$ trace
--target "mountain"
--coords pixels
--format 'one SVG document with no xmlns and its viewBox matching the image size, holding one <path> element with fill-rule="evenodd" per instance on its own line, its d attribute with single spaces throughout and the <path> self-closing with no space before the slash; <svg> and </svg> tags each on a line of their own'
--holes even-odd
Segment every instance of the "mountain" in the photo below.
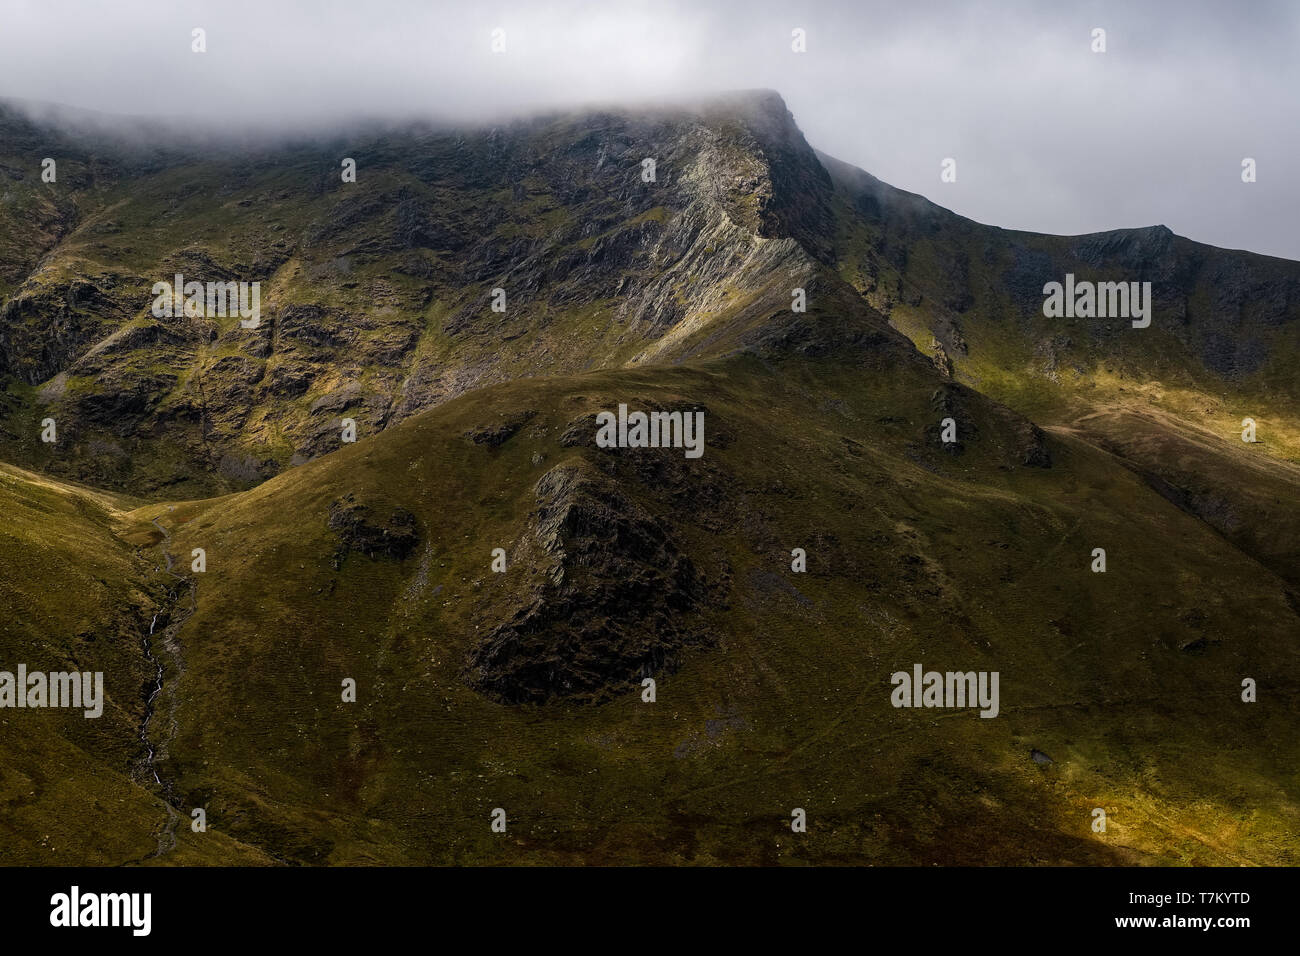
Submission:
<svg viewBox="0 0 1300 956">
<path fill-rule="evenodd" d="M 6 105 L 0 113 L 0 329 L 5 589 L 0 665 L 104 671 L 109 704 L 97 721 L 57 711 L 4 711 L 0 752 L 6 863 L 1297 863 L 1300 428 L 1296 412 L 1300 264 L 1200 245 L 1157 227 L 1078 237 L 1039 236 L 975 224 L 811 149 L 778 94 L 760 91 L 671 106 L 558 113 L 480 129 L 388 124 L 293 141 L 149 139 L 150 132 Z M 999 713 L 893 707 L 891 676 L 913 669 L 999 673 Z M 1151 320 L 1045 317 L 1045 283 L 1151 282 Z M 154 285 L 179 274 L 198 282 L 260 282 L 260 319 L 154 314 Z M 601 414 L 620 408 L 701 417 L 704 449 L 601 447 Z M 808 833 L 790 832 L 795 807 L 808 812 Z M 41 182 L 43 157 L 56 158 L 57 181 Z"/>
</svg>

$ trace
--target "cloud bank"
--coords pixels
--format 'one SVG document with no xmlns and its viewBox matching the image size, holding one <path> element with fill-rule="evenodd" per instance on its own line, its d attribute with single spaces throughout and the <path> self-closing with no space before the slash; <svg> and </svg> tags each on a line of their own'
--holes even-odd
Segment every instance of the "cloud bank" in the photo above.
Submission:
<svg viewBox="0 0 1300 956">
<path fill-rule="evenodd" d="M 636 101 L 765 86 L 780 91 L 812 145 L 973 219 L 1006 227 L 1067 234 L 1160 223 L 1202 242 L 1300 259 L 1300 6 L 1286 3 L 977 3 L 773 2 L 769 0 L 511 3 L 410 0 L 252 0 L 74 3 L 63 0 L 6 0 L 0 24 L 0 95 L 61 103 L 112 113 L 172 117 L 195 123 L 296 128 L 373 117 L 429 116 L 473 120 L 589 102 Z M 1257 162 L 1257 182 L 1241 182 L 1241 162 L 1249 156 Z M 957 182 L 940 182 L 941 162 L 956 159 Z M 206 53 L 191 52 L 193 29 L 205 30 Z M 807 53 L 792 52 L 791 33 L 806 31 Z M 1106 30 L 1106 53 L 1092 52 L 1095 28 Z"/>
</svg>

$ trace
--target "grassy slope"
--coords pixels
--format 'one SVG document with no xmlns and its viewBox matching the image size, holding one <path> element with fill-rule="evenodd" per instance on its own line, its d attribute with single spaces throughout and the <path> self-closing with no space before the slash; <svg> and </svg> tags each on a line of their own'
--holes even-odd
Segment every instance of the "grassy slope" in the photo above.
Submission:
<svg viewBox="0 0 1300 956">
<path fill-rule="evenodd" d="M 1011 298 L 1007 284 L 1018 256 L 1041 255 L 1042 279 L 1059 279 L 1070 270 L 1081 279 L 1114 280 L 1139 274 L 1111 260 L 1104 269 L 1079 262 L 1071 253 L 1099 237 L 1058 237 L 1015 232 L 979 225 L 825 159 L 837 173 L 838 272 L 926 354 L 956 326 L 966 348 L 947 348 L 954 378 L 1032 418 L 1041 425 L 1088 440 L 1111 453 L 1252 556 L 1296 586 L 1300 580 L 1300 379 L 1295 373 L 1300 334 L 1295 303 L 1284 292 L 1300 280 L 1300 264 L 1210 247 L 1173 236 L 1161 259 L 1142 263 L 1142 277 L 1176 263 L 1187 283 L 1185 304 L 1158 302 L 1150 329 L 1131 329 L 1125 320 L 1049 319 Z M 1208 367 L 1196 346 L 1220 331 L 1244 354 L 1257 350 L 1264 359 L 1227 374 Z M 1240 270 L 1255 291 L 1234 309 L 1218 305 L 1219 288 Z M 881 199 L 866 215 L 854 202 L 860 188 Z M 1243 418 L 1256 421 L 1257 441 L 1242 442 Z M 1279 296 L 1289 305 L 1282 320 L 1265 312 Z M 1124 233 L 1114 233 L 1110 245 L 1123 249 Z M 967 296 L 958 308 L 944 304 Z"/>
<path fill-rule="evenodd" d="M 6 518 L 0 533 L 0 570 L 6 585 L 0 592 L 0 659 L 11 674 L 23 662 L 32 671 L 103 671 L 106 704 L 102 717 L 87 720 L 79 710 L 0 710 L 0 857 L 7 865 L 110 863 L 147 860 L 157 847 L 157 835 L 168 816 L 158 796 L 139 784 L 142 750 L 136 737 L 144 711 L 144 689 L 151 676 L 139 643 L 158 607 L 161 589 L 148 561 L 119 536 L 118 518 L 137 502 L 60 483 L 8 466 L 0 466 L 0 501 Z M 218 834 L 201 843 L 185 831 L 175 852 L 175 860 L 255 862 L 266 858 Z"/>
<path fill-rule="evenodd" d="M 740 358 L 699 366 L 539 380 L 483 389 L 233 498 L 134 512 L 137 527 L 156 516 L 171 528 L 177 553 L 205 546 L 210 569 L 199 581 L 198 611 L 181 632 L 188 666 L 180 685 L 180 727 L 167 768 L 190 805 L 206 804 L 215 829 L 284 861 L 336 862 L 1075 862 L 1296 863 L 1295 621 L 1278 579 L 1154 493 L 1104 453 L 1066 435 L 1053 442 L 1053 469 L 1006 468 L 998 423 L 977 412 L 982 436 L 955 460 L 919 446 L 931 389 L 908 371 L 787 362 L 777 370 Z M 558 461 L 602 453 L 559 446 L 557 438 L 580 413 L 626 401 L 690 399 L 734 440 L 707 453 L 685 490 L 626 480 L 621 488 L 674 526 L 701 567 L 729 567 L 728 608 L 704 612 L 718 646 L 692 651 L 649 706 L 631 690 L 607 704 L 506 707 L 469 691 L 458 674 L 475 632 L 498 620 L 535 568 L 489 573 L 491 547 L 518 552 L 538 478 Z M 335 572 L 326 509 L 340 495 L 412 510 L 429 549 L 403 563 L 352 556 Z M 929 667 L 1001 670 L 1003 717 L 983 721 L 970 712 L 900 711 L 889 707 L 889 673 L 918 661 Z M 539 415 L 497 451 L 466 442 L 465 431 L 525 408 Z M 794 840 L 785 823 L 795 805 L 810 810 L 810 834 Z M 490 834 L 487 814 L 499 805 L 511 815 L 508 837 Z M 809 547 L 809 574 L 789 572 L 792 546 Z M 1259 704 L 1238 702 L 1242 676 L 1260 681 Z M 699 486 L 724 488 L 712 511 L 690 497 Z M 1109 573 L 1087 571 L 1092 547 L 1108 548 Z M 1088 830 L 1095 805 L 1111 816 L 1106 836 Z M 340 681 L 357 678 L 361 702 L 342 704 Z M 1202 651 L 1180 650 L 1190 628 L 1208 639 Z M 1033 746 L 1056 760 L 1043 770 L 1028 759 Z"/>
</svg>

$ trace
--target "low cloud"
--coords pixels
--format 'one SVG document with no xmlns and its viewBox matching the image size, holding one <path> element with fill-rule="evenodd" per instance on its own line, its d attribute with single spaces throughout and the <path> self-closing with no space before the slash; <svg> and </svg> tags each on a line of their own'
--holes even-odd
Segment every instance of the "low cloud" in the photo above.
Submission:
<svg viewBox="0 0 1300 956">
<path fill-rule="evenodd" d="M 168 2 L 125 0 L 94 6 L 57 0 L 9 0 L 0 32 L 0 92 L 8 96 L 189 123 L 293 129 L 354 121 L 359 116 L 482 120 L 554 106 L 686 96 L 728 89 L 764 87 L 780 90 L 812 145 L 974 219 L 1013 228 L 1065 234 L 1160 223 L 1200 241 L 1300 259 L 1300 235 L 1294 227 L 1300 165 L 1300 6 L 1262 2 L 1243 7 L 1206 3 L 976 4 L 818 3 L 775 3 L 762 0 L 516 3 L 367 0 Z M 957 159 L 957 182 L 940 183 L 941 160 Z M 1258 162 L 1258 182 L 1241 183 L 1241 160 Z M 806 29 L 808 52 L 791 52 L 791 30 Z M 1091 30 L 1106 29 L 1107 52 L 1091 52 Z M 191 52 L 193 29 L 205 30 L 207 52 Z M 496 29 L 504 31 L 505 53 L 491 49 Z"/>
</svg>

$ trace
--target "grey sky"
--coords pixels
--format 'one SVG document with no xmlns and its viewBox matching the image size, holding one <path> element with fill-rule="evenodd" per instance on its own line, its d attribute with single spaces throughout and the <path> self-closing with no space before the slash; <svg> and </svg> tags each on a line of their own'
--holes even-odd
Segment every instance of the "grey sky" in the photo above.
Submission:
<svg viewBox="0 0 1300 956">
<path fill-rule="evenodd" d="M 503 2 L 496 0 L 219 0 L 114 0 L 110 3 L 0 0 L 0 95 L 57 102 L 109 112 L 192 117 L 196 123 L 318 123 L 360 114 L 431 114 L 459 118 L 594 101 L 640 100 L 764 86 L 780 91 L 812 145 L 976 220 L 1013 228 L 1065 234 L 1161 223 L 1202 242 L 1300 259 L 1300 2 L 1001 3 L 726 0 Z M 807 30 L 808 53 L 790 52 L 791 29 Z M 1242 158 L 1258 160 L 1258 182 L 1241 183 Z M 957 159 L 957 183 L 940 183 L 940 162 Z M 1092 28 L 1107 30 L 1107 53 L 1090 52 Z M 207 30 L 207 53 L 190 52 L 193 27 Z M 491 53 L 491 30 L 505 29 L 506 53 Z"/>
</svg>

